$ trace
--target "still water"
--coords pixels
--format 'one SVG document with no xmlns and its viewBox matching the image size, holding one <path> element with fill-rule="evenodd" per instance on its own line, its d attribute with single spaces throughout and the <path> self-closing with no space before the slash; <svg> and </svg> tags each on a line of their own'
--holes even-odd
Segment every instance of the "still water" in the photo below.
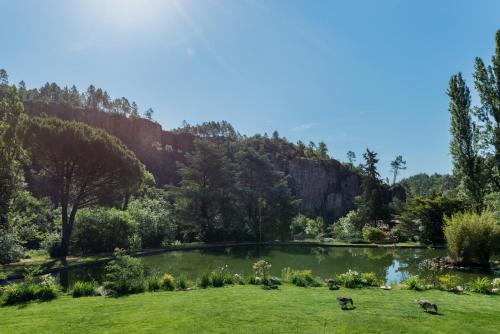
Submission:
<svg viewBox="0 0 500 334">
<path fill-rule="evenodd" d="M 260 259 L 267 259 L 272 265 L 271 271 L 273 275 L 280 276 L 282 269 L 286 267 L 299 270 L 306 269 L 312 270 L 314 275 L 323 278 L 333 277 L 350 269 L 362 272 L 374 272 L 387 283 L 391 284 L 400 282 L 409 275 L 427 275 L 422 265 L 423 259 L 430 259 L 438 256 L 445 257 L 447 252 L 443 249 L 411 249 L 377 248 L 333 247 L 292 246 L 276 246 L 240 246 L 193 250 L 171 251 L 163 253 L 141 257 L 148 272 L 170 273 L 174 275 L 186 274 L 192 281 L 202 273 L 227 265 L 230 272 L 246 275 L 252 272 L 252 264 Z M 94 280 L 102 281 L 104 273 L 104 265 L 99 265 L 72 269 L 58 274 L 61 284 L 65 287 L 71 286 L 75 280 Z M 466 280 L 474 279 L 479 274 L 455 271 L 454 273 Z M 493 276 L 482 272 L 480 276 Z M 494 259 L 499 260 L 498 254 Z"/>
</svg>

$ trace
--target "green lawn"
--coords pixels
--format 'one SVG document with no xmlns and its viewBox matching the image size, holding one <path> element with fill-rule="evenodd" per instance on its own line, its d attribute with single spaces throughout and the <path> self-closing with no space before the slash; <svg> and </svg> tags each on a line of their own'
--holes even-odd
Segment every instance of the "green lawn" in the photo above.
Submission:
<svg viewBox="0 0 500 334">
<path fill-rule="evenodd" d="M 267 291 L 257 286 L 233 286 L 222 288 L 198 289 L 186 292 L 161 292 L 141 294 L 118 298 L 90 297 L 75 299 L 65 295 L 53 301 L 0 308 L 0 333 L 220 333 L 435 333 L 500 333 L 500 296 L 493 296 L 473 294 L 461 295 L 438 291 L 417 292 L 401 290 L 385 291 L 377 289 L 342 289 L 332 292 L 325 288 L 300 288 L 286 284 L 278 290 Z M 425 297 L 438 304 L 440 313 L 436 315 L 425 313 L 413 301 L 420 297 Z M 342 311 L 334 298 L 339 295 L 351 295 L 357 308 L 349 311 Z"/>
</svg>

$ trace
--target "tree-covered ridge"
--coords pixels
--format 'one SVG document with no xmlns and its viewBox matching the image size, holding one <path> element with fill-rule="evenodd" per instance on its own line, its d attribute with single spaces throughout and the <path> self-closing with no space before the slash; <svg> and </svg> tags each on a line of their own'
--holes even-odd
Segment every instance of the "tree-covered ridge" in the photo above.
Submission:
<svg viewBox="0 0 500 334">
<path fill-rule="evenodd" d="M 443 174 L 437 174 L 437 173 L 429 175 L 425 173 L 421 173 L 402 179 L 400 182 L 405 188 L 409 197 L 418 196 L 433 197 L 439 195 L 456 195 L 458 183 L 457 179 L 453 175 Z"/>
</svg>

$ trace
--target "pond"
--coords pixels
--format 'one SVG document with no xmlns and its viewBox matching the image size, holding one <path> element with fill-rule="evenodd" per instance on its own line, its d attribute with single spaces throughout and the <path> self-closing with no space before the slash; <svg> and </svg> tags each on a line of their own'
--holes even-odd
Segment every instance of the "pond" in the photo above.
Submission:
<svg viewBox="0 0 500 334">
<path fill-rule="evenodd" d="M 414 249 L 351 247 L 339 247 L 287 246 L 262 246 L 239 246 L 192 250 L 172 251 L 141 257 L 148 271 L 168 272 L 174 275 L 186 274 L 190 279 L 194 280 L 204 272 L 216 269 L 225 265 L 229 267 L 230 272 L 246 275 L 252 272 L 252 264 L 260 259 L 266 259 L 272 264 L 271 273 L 279 277 L 283 268 L 288 267 L 299 270 L 308 269 L 313 270 L 313 275 L 327 278 L 345 272 L 350 269 L 362 272 L 374 272 L 388 284 L 399 283 L 408 275 L 426 275 L 425 269 L 421 265 L 423 260 L 439 256 L 444 257 L 447 252 L 443 249 Z M 60 281 L 64 288 L 70 286 L 77 280 L 87 280 L 94 279 L 102 282 L 104 274 L 104 265 L 96 265 L 71 269 L 58 274 Z M 454 273 L 468 280 L 475 278 L 479 274 L 456 271 Z M 481 276 L 493 276 L 481 272 Z M 497 261 L 499 256 L 494 256 Z"/>
</svg>

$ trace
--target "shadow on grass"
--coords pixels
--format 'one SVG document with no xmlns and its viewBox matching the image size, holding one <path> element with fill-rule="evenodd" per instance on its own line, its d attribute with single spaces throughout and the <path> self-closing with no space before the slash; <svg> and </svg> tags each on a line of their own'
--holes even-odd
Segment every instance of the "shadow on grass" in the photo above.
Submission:
<svg viewBox="0 0 500 334">
<path fill-rule="evenodd" d="M 341 308 L 341 310 L 346 311 L 352 311 L 356 309 L 356 307 L 354 306 L 350 307 L 347 307 Z"/>
</svg>

